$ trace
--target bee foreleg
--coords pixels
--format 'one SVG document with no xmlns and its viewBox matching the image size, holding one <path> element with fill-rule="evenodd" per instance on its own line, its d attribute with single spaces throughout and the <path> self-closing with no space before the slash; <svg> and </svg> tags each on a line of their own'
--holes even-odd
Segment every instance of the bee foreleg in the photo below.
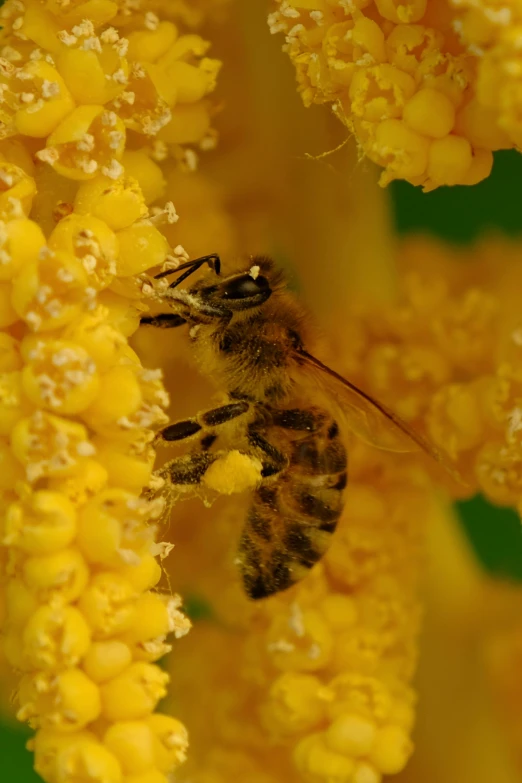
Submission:
<svg viewBox="0 0 522 783">
<path fill-rule="evenodd" d="M 250 408 L 250 404 L 245 401 L 240 401 L 223 405 L 217 408 L 212 409 L 199 414 L 195 417 L 177 422 L 166 427 L 156 434 L 156 442 L 160 442 L 167 443 L 190 439 L 199 433 L 207 435 L 213 435 L 214 433 L 210 431 L 246 413 Z"/>
<path fill-rule="evenodd" d="M 145 316 L 140 319 L 140 325 L 147 325 L 160 328 L 174 328 L 186 323 L 186 320 L 179 315 L 174 313 L 163 313 L 153 316 Z"/>
</svg>

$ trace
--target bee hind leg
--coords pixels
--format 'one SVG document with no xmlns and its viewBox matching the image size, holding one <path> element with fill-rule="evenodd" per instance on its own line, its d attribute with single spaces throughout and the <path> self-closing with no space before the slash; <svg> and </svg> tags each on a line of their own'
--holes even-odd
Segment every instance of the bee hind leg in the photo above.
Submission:
<svg viewBox="0 0 522 783">
<path fill-rule="evenodd" d="M 180 456 L 168 462 L 154 472 L 148 487 L 144 489 L 143 496 L 147 499 L 152 499 L 160 496 L 169 497 L 174 487 L 193 486 L 200 484 L 204 474 L 213 462 L 226 452 L 212 452 L 203 450 Z"/>
<path fill-rule="evenodd" d="M 155 473 L 158 477 L 173 485 L 192 485 L 199 484 L 204 474 L 213 462 L 226 452 L 216 452 L 212 453 L 204 451 L 199 451 L 191 454 L 181 456 L 174 459 L 167 463 Z"/>
<path fill-rule="evenodd" d="M 213 452 L 201 450 L 175 458 L 167 463 L 154 473 L 155 478 L 161 480 L 161 486 L 151 491 L 155 494 L 164 494 L 164 490 L 169 487 L 193 486 L 201 484 L 206 472 L 212 464 L 221 459 L 231 452 L 227 450 L 221 449 Z"/>
</svg>

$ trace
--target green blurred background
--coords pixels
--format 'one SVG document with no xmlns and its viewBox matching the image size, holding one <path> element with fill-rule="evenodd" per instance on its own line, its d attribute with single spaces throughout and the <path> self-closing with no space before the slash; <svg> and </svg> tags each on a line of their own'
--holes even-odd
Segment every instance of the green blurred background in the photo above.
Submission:
<svg viewBox="0 0 522 783">
<path fill-rule="evenodd" d="M 522 231 L 522 155 L 513 151 L 496 152 L 492 176 L 475 187 L 441 188 L 427 195 L 403 182 L 394 182 L 390 188 L 396 227 L 399 233 L 427 232 L 452 242 L 469 243 L 484 233 L 501 231 L 510 236 L 519 235 Z M 496 508 L 479 496 L 471 500 L 457 504 L 462 524 L 481 562 L 493 574 L 507 578 L 522 579 L 522 529 L 518 515 L 513 510 Z"/>
</svg>

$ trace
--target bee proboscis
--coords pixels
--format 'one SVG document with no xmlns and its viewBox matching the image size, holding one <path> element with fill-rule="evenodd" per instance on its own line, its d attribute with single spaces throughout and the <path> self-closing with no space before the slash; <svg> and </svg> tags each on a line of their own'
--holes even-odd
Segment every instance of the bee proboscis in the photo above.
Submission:
<svg viewBox="0 0 522 783">
<path fill-rule="evenodd" d="M 294 584 L 325 554 L 343 509 L 343 491 L 347 483 L 347 454 L 336 418 L 343 417 L 356 434 L 375 446 L 396 452 L 422 449 L 453 472 L 439 452 L 395 414 L 321 362 L 306 350 L 306 313 L 286 290 L 284 277 L 268 257 L 253 257 L 245 271 L 245 267 L 222 277 L 219 255 L 211 254 L 158 274 L 156 278 L 181 273 L 163 295 L 172 312 L 142 318 L 143 323 L 166 329 L 188 324 L 191 342 L 202 369 L 227 391 L 227 403 L 166 427 L 157 436 L 164 443 L 187 441 L 198 444 L 190 453 L 169 461 L 158 473 L 173 485 L 198 484 L 212 463 L 234 448 L 261 462 L 261 476 L 240 538 L 238 560 L 246 593 L 253 599 L 265 598 Z M 206 264 L 210 269 L 187 289 L 178 288 L 180 283 Z M 310 403 L 310 384 L 322 390 L 325 407 Z"/>
</svg>

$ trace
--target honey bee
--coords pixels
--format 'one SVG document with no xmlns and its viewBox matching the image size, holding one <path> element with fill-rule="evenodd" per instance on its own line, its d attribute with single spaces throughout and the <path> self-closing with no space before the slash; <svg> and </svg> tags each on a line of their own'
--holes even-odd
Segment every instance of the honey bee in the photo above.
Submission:
<svg viewBox="0 0 522 783">
<path fill-rule="evenodd" d="M 227 394 L 227 403 L 165 427 L 156 437 L 164 444 L 188 440 L 198 444 L 190 453 L 169 461 L 158 474 L 173 485 L 198 485 L 210 465 L 233 448 L 260 461 L 261 475 L 240 539 L 237 559 L 246 593 L 253 599 L 264 598 L 294 585 L 325 554 L 343 509 L 343 493 L 347 484 L 347 453 L 337 420 L 341 416 L 358 435 L 373 445 L 395 451 L 422 449 L 441 462 L 445 461 L 436 449 L 387 408 L 321 362 L 306 350 L 307 314 L 286 289 L 285 278 L 268 257 L 252 257 L 249 266 L 222 277 L 219 255 L 213 254 L 182 264 L 155 277 L 181 273 L 163 295 L 172 312 L 142 318 L 143 324 L 167 329 L 187 324 L 194 352 L 203 371 L 220 384 Z M 184 290 L 178 285 L 206 264 L 209 269 L 195 284 Z M 310 403 L 312 385 L 324 392 L 325 408 Z"/>
</svg>

